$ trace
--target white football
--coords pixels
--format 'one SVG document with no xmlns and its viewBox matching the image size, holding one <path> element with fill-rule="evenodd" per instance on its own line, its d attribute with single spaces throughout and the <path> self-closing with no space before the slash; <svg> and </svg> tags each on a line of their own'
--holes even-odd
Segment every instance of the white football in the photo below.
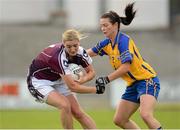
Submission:
<svg viewBox="0 0 180 130">
<path fill-rule="evenodd" d="M 72 77 L 74 80 L 78 80 L 80 77 L 84 75 L 84 73 L 82 67 L 76 64 L 72 63 L 70 65 L 69 63 L 69 68 L 71 72 Z"/>
</svg>

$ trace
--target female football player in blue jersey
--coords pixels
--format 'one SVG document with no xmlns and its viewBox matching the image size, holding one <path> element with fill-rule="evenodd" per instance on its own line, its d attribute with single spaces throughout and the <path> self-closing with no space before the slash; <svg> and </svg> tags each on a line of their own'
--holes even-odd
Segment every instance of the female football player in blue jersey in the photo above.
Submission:
<svg viewBox="0 0 180 130">
<path fill-rule="evenodd" d="M 140 127 L 133 121 L 129 119 L 135 111 L 139 108 L 141 117 L 150 129 L 161 129 L 161 124 L 157 121 L 153 115 L 154 109 L 156 102 L 160 89 L 160 85 L 159 80 L 155 71 L 142 57 L 132 38 L 125 34 L 120 31 L 121 23 L 125 25 L 129 25 L 132 21 L 135 16 L 136 12 L 133 8 L 134 3 L 126 5 L 125 12 L 126 17 L 120 17 L 115 11 L 110 11 L 102 15 L 100 19 L 100 27 L 102 31 L 106 38 L 99 42 L 93 47 L 87 50 L 88 53 L 91 57 L 99 55 L 101 56 L 106 55 L 108 56 L 111 64 L 115 71 L 111 73 L 105 77 L 100 77 L 96 79 L 96 84 L 101 84 L 105 85 L 114 80 L 121 77 L 123 79 L 127 82 L 127 87 L 124 94 L 123 94 L 116 111 L 114 118 L 114 123 L 118 126 L 122 128 L 129 129 L 137 129 Z"/>
<path fill-rule="evenodd" d="M 92 79 L 95 75 L 95 73 L 92 64 L 92 59 L 80 45 L 81 36 L 79 32 L 73 29 L 69 29 L 63 33 L 62 43 L 53 44 L 44 49 L 32 62 L 29 68 L 29 71 L 27 79 L 28 88 L 30 92 L 36 99 L 38 101 L 47 103 L 47 104 L 55 107 L 61 111 L 61 120 L 63 128 L 68 129 L 73 129 L 73 120 L 72 116 L 74 116 L 77 121 L 81 124 L 84 129 L 96 129 L 96 125 L 94 121 L 83 111 L 73 93 L 71 92 L 84 93 L 95 93 L 100 94 L 104 92 L 106 86 L 98 86 L 100 85 L 89 87 L 81 84 Z M 77 83 L 72 77 L 71 72 L 69 66 L 70 63 L 74 63 L 82 66 L 85 70 L 87 74 L 80 78 Z"/>
</svg>

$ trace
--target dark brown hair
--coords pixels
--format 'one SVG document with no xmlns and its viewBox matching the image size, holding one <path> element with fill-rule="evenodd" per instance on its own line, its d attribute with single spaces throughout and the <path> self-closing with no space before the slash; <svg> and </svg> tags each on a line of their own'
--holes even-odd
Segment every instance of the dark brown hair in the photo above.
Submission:
<svg viewBox="0 0 180 130">
<path fill-rule="evenodd" d="M 101 18 L 109 18 L 109 19 L 112 24 L 116 24 L 114 23 L 118 22 L 118 31 L 120 27 L 120 23 L 124 24 L 125 25 L 129 25 L 131 23 L 135 16 L 136 12 L 135 10 L 134 12 L 133 6 L 134 8 L 134 3 L 131 3 L 127 5 L 125 9 L 125 16 L 127 17 L 120 17 L 116 12 L 112 11 L 110 11 L 102 15 Z"/>
</svg>

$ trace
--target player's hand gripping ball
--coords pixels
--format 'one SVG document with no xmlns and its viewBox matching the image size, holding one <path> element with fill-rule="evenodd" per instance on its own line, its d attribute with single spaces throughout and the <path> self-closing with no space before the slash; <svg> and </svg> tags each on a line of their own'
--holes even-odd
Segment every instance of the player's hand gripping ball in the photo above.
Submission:
<svg viewBox="0 0 180 130">
<path fill-rule="evenodd" d="M 75 80 L 79 80 L 80 78 L 80 77 L 84 76 L 84 74 L 83 70 L 79 65 L 72 63 L 70 65 L 69 63 L 69 68 L 71 72 L 72 78 Z"/>
</svg>

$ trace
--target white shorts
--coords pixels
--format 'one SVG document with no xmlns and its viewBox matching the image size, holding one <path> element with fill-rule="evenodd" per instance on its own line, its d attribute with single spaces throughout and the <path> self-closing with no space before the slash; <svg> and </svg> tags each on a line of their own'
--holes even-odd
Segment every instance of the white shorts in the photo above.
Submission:
<svg viewBox="0 0 180 130">
<path fill-rule="evenodd" d="M 41 96 L 37 96 L 41 98 L 38 99 L 38 101 L 42 102 L 46 102 L 48 96 L 50 92 L 56 90 L 54 91 L 58 91 L 61 94 L 65 96 L 67 96 L 71 94 L 72 94 L 72 93 L 68 87 L 64 82 L 63 80 L 52 81 L 48 80 L 42 80 L 41 78 L 41 80 L 34 77 L 32 77 L 31 80 L 31 82 L 37 94 L 38 93 L 39 95 L 43 95 Z M 32 93 L 31 90 L 30 92 Z"/>
</svg>

